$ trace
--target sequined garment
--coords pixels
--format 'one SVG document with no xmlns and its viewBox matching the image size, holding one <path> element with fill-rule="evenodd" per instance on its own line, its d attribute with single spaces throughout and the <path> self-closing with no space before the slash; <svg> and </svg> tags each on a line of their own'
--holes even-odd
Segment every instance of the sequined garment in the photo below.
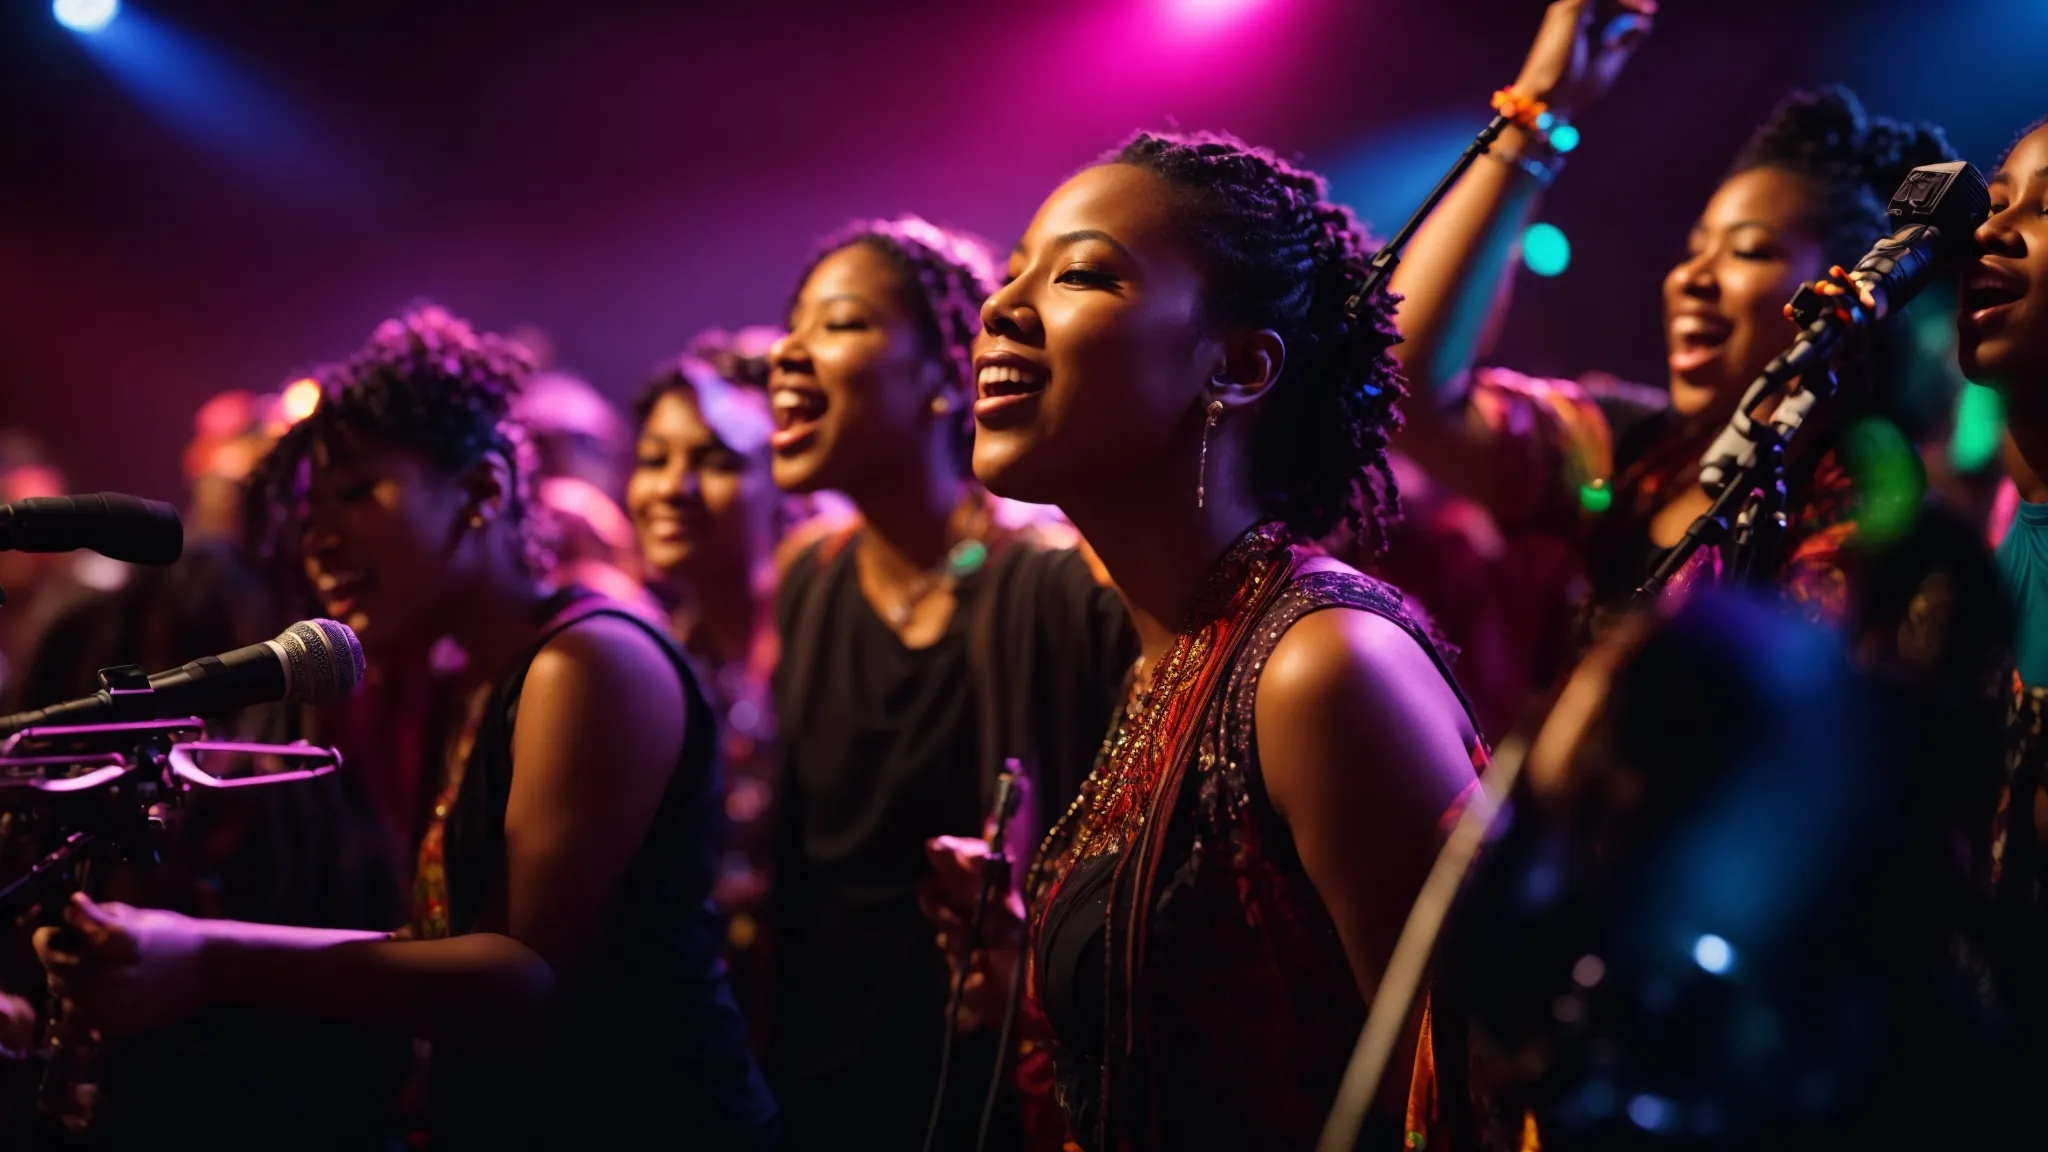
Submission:
<svg viewBox="0 0 2048 1152">
<path fill-rule="evenodd" d="M 2004 748 L 2004 775 L 1990 842 L 1990 881 L 2010 906 L 2034 914 L 2041 908 L 2043 893 L 2042 847 L 2036 829 L 2036 813 L 2044 782 L 2044 768 L 2048 768 L 2048 687 L 2027 687 L 2015 671 L 2009 673 Z"/>
<path fill-rule="evenodd" d="M 1086 897 L 1088 862 L 1114 868 L 1101 948 L 1104 1019 L 1099 1061 L 1084 1062 L 1054 1037 L 1059 1091 L 1076 1143 L 1091 1150 L 1313 1147 L 1366 1011 L 1334 926 L 1264 789 L 1254 730 L 1255 693 L 1264 664 L 1289 627 L 1308 613 L 1337 606 L 1372 612 L 1397 622 L 1435 655 L 1426 633 L 1390 586 L 1352 572 L 1298 573 L 1303 554 L 1270 524 L 1244 537 L 1213 572 L 1185 630 L 1160 660 L 1146 704 L 1127 708 L 1075 805 L 1047 838 L 1028 884 L 1035 940 Z M 1075 981 L 1094 979 L 1084 964 Z"/>
</svg>

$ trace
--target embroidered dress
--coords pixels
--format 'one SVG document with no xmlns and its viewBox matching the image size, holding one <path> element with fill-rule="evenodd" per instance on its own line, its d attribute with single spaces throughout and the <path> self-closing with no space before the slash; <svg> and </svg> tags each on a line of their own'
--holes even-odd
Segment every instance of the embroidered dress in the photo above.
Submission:
<svg viewBox="0 0 2048 1152">
<path fill-rule="evenodd" d="M 1027 884 L 1033 923 L 1031 1006 L 1053 1034 L 1058 1091 L 1074 1141 L 1091 1152 L 1130 1149 L 1312 1148 L 1366 1013 L 1343 947 L 1264 787 L 1254 727 L 1256 688 L 1267 659 L 1291 625 L 1310 612 L 1339 607 L 1371 612 L 1398 623 L 1444 667 L 1423 626 L 1407 613 L 1395 588 L 1352 572 L 1298 573 L 1305 551 L 1292 547 L 1277 524 L 1247 533 L 1212 572 L 1187 626 L 1162 657 L 1147 696 L 1126 707 L 1075 805 L 1047 837 Z M 1416 1086 L 1410 1127 L 1434 1148 L 1451 1145 L 1435 1106 L 1437 1087 L 1426 1074 Z M 1424 1044 L 1417 1068 L 1462 1064 L 1463 1057 Z M 1455 1115 L 1462 1084 L 1443 1092 Z"/>
</svg>

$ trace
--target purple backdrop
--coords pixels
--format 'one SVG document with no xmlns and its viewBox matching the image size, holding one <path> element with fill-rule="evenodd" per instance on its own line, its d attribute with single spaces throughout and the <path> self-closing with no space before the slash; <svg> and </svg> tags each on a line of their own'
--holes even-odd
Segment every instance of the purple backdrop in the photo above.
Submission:
<svg viewBox="0 0 2048 1152">
<path fill-rule="evenodd" d="M 435 298 L 490 328 L 536 324 L 554 336 L 559 360 L 619 397 L 700 326 L 774 320 L 812 239 L 854 215 L 913 210 L 1008 244 L 1043 194 L 1068 172 L 1137 126 L 1225 127 L 1338 174 L 1340 190 L 1388 232 L 1485 116 L 1486 94 L 1511 79 L 1542 7 L 1527 0 L 1248 0 L 1239 14 L 1200 27 L 1174 17 L 1170 0 L 1043 0 L 997 5 L 952 3 L 674 5 L 595 14 L 567 4 L 361 2 L 340 7 L 138 0 L 99 44 L 58 29 L 39 0 L 0 13 L 0 172 L 0 420 L 41 436 L 78 489 L 116 488 L 176 499 L 178 454 L 197 403 L 222 388 L 270 389 L 312 363 L 346 353 L 380 317 L 419 295 Z M 1858 85 L 1875 111 L 1945 117 L 1956 140 L 1981 163 L 2048 95 L 1973 90 L 1943 78 L 2048 27 L 2048 6 L 1959 0 L 1943 14 L 1892 1 L 1788 6 L 1780 0 L 1675 1 L 1615 96 L 1583 119 L 1585 142 L 1543 212 L 1573 239 L 1573 267 L 1556 281 L 1525 277 L 1498 359 L 1541 372 L 1604 369 L 1660 380 L 1656 283 L 1734 147 L 1787 84 L 1841 78 Z"/>
</svg>

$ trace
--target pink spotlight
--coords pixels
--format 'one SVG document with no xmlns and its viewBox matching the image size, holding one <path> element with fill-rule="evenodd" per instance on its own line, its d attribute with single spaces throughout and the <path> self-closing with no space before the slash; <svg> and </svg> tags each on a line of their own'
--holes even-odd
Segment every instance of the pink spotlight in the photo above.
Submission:
<svg viewBox="0 0 2048 1152">
<path fill-rule="evenodd" d="M 1193 27 L 1213 27 L 1224 24 L 1244 15 L 1261 5 L 1262 0 L 1168 0 L 1169 9 L 1175 18 L 1185 25 Z"/>
</svg>

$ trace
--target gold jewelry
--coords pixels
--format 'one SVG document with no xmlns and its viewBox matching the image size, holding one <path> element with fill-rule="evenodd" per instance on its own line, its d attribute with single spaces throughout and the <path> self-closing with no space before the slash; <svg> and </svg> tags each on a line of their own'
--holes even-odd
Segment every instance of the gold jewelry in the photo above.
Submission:
<svg viewBox="0 0 2048 1152">
<path fill-rule="evenodd" d="M 469 518 L 468 523 L 470 528 L 475 529 L 482 529 L 485 524 L 485 519 L 481 513 L 473 513 Z"/>
<path fill-rule="evenodd" d="M 942 393 L 933 397 L 929 407 L 933 415 L 943 416 L 951 410 L 952 405 L 949 397 Z"/>
<path fill-rule="evenodd" d="M 1216 428 L 1225 407 L 1220 400 L 1213 400 L 1208 406 L 1202 434 L 1198 475 L 1197 508 L 1205 507 L 1206 477 L 1206 459 L 1210 435 Z"/>
</svg>

